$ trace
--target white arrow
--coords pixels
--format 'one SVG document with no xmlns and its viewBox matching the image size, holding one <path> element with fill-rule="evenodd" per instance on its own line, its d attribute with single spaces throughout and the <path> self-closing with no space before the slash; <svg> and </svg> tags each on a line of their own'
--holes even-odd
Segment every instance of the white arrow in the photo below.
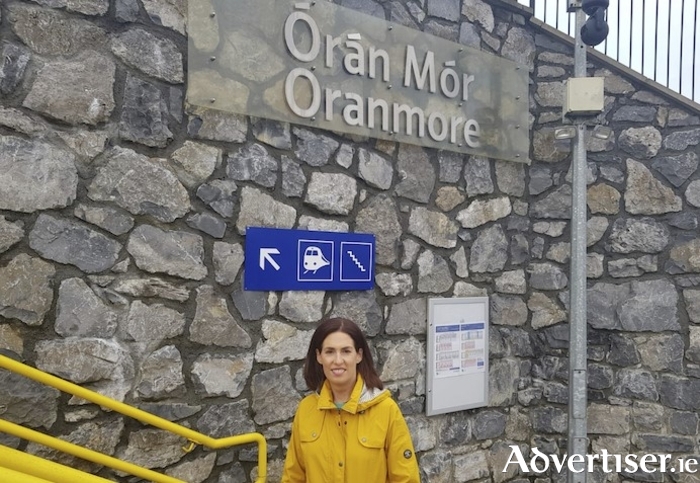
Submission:
<svg viewBox="0 0 700 483">
<path fill-rule="evenodd" d="M 274 248 L 260 248 L 259 265 L 262 270 L 266 269 L 265 268 L 265 260 L 267 260 L 271 266 L 272 265 L 275 270 L 279 270 L 280 268 L 279 264 L 273 259 L 271 255 L 280 253 L 278 249 Z"/>
</svg>

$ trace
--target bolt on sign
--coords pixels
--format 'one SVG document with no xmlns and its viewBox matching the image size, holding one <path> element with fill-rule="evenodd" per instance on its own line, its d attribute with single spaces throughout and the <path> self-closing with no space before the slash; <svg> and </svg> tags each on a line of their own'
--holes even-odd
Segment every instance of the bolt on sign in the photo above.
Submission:
<svg viewBox="0 0 700 483">
<path fill-rule="evenodd" d="M 528 69 L 511 61 L 321 0 L 309 2 L 284 0 L 189 0 L 188 25 L 189 34 L 187 99 L 189 104 L 340 132 L 513 161 L 529 163 Z"/>
</svg>

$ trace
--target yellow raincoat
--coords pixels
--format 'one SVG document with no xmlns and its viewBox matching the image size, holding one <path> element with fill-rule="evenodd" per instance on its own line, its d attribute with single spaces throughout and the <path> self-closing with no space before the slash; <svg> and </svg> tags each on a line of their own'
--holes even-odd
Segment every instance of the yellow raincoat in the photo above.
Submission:
<svg viewBox="0 0 700 483">
<path fill-rule="evenodd" d="M 408 427 L 398 406 L 387 390 L 368 390 L 359 374 L 350 398 L 340 410 L 336 408 L 328 381 L 322 387 L 320 394 L 311 394 L 302 400 L 295 415 L 281 483 L 420 483 L 418 466 Z"/>
</svg>

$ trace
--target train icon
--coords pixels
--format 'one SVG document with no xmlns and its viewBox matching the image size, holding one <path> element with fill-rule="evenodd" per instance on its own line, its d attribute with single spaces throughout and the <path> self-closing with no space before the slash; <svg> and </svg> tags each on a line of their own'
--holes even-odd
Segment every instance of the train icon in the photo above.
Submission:
<svg viewBox="0 0 700 483">
<path fill-rule="evenodd" d="M 330 263 L 319 247 L 311 245 L 304 250 L 303 261 L 304 275 L 310 271 L 311 271 L 315 274 L 317 270 L 329 265 Z"/>
</svg>

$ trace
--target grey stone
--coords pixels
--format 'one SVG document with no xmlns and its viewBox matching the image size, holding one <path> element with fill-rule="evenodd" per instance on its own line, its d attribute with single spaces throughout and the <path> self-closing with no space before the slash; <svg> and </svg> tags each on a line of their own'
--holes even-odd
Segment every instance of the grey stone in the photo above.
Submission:
<svg viewBox="0 0 700 483">
<path fill-rule="evenodd" d="M 528 190 L 531 195 L 537 195 L 543 193 L 553 185 L 553 182 L 551 168 L 542 166 L 533 166 L 529 172 L 530 178 L 528 186 Z"/>
<path fill-rule="evenodd" d="M 39 71 L 33 84 L 22 105 L 30 109 L 61 121 L 74 125 L 82 123 L 93 125 L 106 121 L 114 109 L 113 87 L 116 67 L 112 61 L 92 51 L 85 51 L 73 60 L 57 60 L 45 64 Z"/>
<path fill-rule="evenodd" d="M 111 419 L 98 422 L 89 422 L 82 424 L 67 434 L 63 434 L 60 438 L 71 444 L 78 445 L 103 454 L 114 454 L 117 445 L 124 432 L 124 419 Z M 72 455 L 32 442 L 27 445 L 26 453 L 58 463 L 76 470 L 90 473 L 99 471 L 102 466 L 87 461 Z"/>
<path fill-rule="evenodd" d="M 441 293 L 445 292 L 451 288 L 453 284 L 448 265 L 444 258 L 429 250 L 425 250 L 418 258 L 418 280 L 417 289 L 419 293 Z"/>
<path fill-rule="evenodd" d="M 675 108 L 671 108 L 669 112 L 668 119 L 668 127 L 680 127 L 687 126 L 696 125 L 700 124 L 700 119 L 698 116 L 689 114 L 687 111 L 680 109 Z"/>
<path fill-rule="evenodd" d="M 229 217 L 233 215 L 235 203 L 233 194 L 237 189 L 235 182 L 231 180 L 213 180 L 210 182 L 202 185 L 196 190 L 197 197 L 213 209 L 217 213 L 224 217 Z"/>
<path fill-rule="evenodd" d="M 296 211 L 293 207 L 275 200 L 269 195 L 251 187 L 245 187 L 241 189 L 240 204 L 240 210 L 236 226 L 240 234 L 244 234 L 247 226 L 269 227 L 280 228 L 292 228 L 296 220 Z"/>
<path fill-rule="evenodd" d="M 395 186 L 395 193 L 400 196 L 413 200 L 420 203 L 427 203 L 434 188 L 436 178 L 434 169 L 429 160 L 427 154 L 421 147 L 405 144 L 401 144 L 398 156 L 397 170 L 401 181 Z"/>
<path fill-rule="evenodd" d="M 266 424 L 285 420 L 291 418 L 294 414 L 301 397 L 293 387 L 289 365 L 257 373 L 252 379 L 251 389 L 252 393 L 252 406 L 254 414 L 254 419 L 257 424 Z"/>
<path fill-rule="evenodd" d="M 685 304 L 685 308 L 688 314 L 690 321 L 696 324 L 700 324 L 700 290 L 685 289 L 687 290 L 683 290 L 683 296 Z"/>
<path fill-rule="evenodd" d="M 381 369 L 380 378 L 386 381 L 393 381 L 405 379 L 415 380 L 421 367 L 425 364 L 425 349 L 419 340 L 413 337 L 409 337 L 401 341 L 395 342 L 387 341 L 379 346 L 381 358 L 384 362 Z"/>
<path fill-rule="evenodd" d="M 519 297 L 495 294 L 490 297 L 490 312 L 491 322 L 496 325 L 522 326 L 526 323 L 528 315 L 527 304 Z"/>
<path fill-rule="evenodd" d="M 96 338 L 78 338 L 71 337 L 63 339 L 38 341 L 35 348 L 37 356 L 36 363 L 37 368 L 78 384 L 122 377 L 133 376 L 133 362 L 127 350 L 116 341 Z"/>
<path fill-rule="evenodd" d="M 478 481 L 488 477 L 491 473 L 488 464 L 488 453 L 484 450 L 475 450 L 475 449 L 465 454 L 457 455 L 453 456 L 453 465 L 455 476 L 454 482 L 463 483 L 474 480 Z"/>
<path fill-rule="evenodd" d="M 664 148 L 679 151 L 684 151 L 690 146 L 696 146 L 700 141 L 700 128 L 681 131 L 675 131 L 668 135 L 664 140 L 663 144 Z"/>
<path fill-rule="evenodd" d="M 7 42 L 3 42 L 0 60 L 0 94 L 7 95 L 13 93 L 23 80 L 25 71 L 31 57 L 30 52 L 22 46 Z"/>
<path fill-rule="evenodd" d="M 223 347 L 238 347 L 247 348 L 252 347 L 252 341 L 250 336 L 241 326 L 229 312 L 225 298 L 216 295 L 212 286 L 204 285 L 197 288 L 196 311 L 189 328 L 189 337 L 191 341 L 205 345 L 211 345 Z"/>
<path fill-rule="evenodd" d="M 191 280 L 201 280 L 209 273 L 203 262 L 203 241 L 200 236 L 180 231 L 165 231 L 150 225 L 141 225 L 132 231 L 127 244 L 127 250 L 132 256 L 137 266 L 141 269 L 151 273 L 163 273 Z"/>
<path fill-rule="evenodd" d="M 487 32 L 493 32 L 495 23 L 493 11 L 491 5 L 481 0 L 464 0 L 462 7 L 462 14 L 471 22 L 479 25 L 484 28 Z"/>
<path fill-rule="evenodd" d="M 75 164 L 75 157 L 69 152 L 40 141 L 31 141 L 12 136 L 0 136 L 0 209 L 30 213 L 38 210 L 62 208 L 71 204 L 77 196 L 78 174 Z M 42 180 L 39 184 L 36 180 Z"/>
<path fill-rule="evenodd" d="M 525 294 L 527 286 L 526 287 L 525 273 L 521 268 L 519 270 L 513 270 L 505 272 L 494 280 L 496 292 L 510 294 Z"/>
<path fill-rule="evenodd" d="M 196 425 L 197 429 L 202 433 L 215 438 L 221 438 L 246 432 L 255 432 L 255 425 L 249 413 L 249 404 L 248 400 L 242 400 L 240 401 L 210 406 L 201 417 L 197 420 Z"/>
<path fill-rule="evenodd" d="M 392 265 L 397 259 L 398 244 L 402 234 L 402 229 L 398 217 L 396 204 L 390 197 L 383 195 L 379 195 L 370 199 L 358 212 L 355 221 L 356 231 L 360 232 L 371 233 L 375 234 L 375 244 L 376 260 L 377 264 L 388 265 Z"/>
<path fill-rule="evenodd" d="M 214 238 L 223 238 L 227 227 L 227 225 L 222 219 L 211 213 L 207 212 L 196 213 L 189 216 L 186 220 L 187 225 L 191 227 L 207 234 Z"/>
<path fill-rule="evenodd" d="M 519 64 L 529 66 L 533 64 L 537 51 L 532 33 L 522 28 L 514 27 L 509 29 L 501 51 L 502 56 Z"/>
<path fill-rule="evenodd" d="M 511 203 L 509 197 L 502 197 L 486 200 L 473 200 L 468 207 L 458 213 L 456 218 L 464 228 L 475 228 L 484 224 L 501 219 L 507 216 L 511 213 L 512 209 Z"/>
<path fill-rule="evenodd" d="M 640 128 L 629 128 L 623 131 L 618 138 L 618 144 L 621 149 L 632 156 L 638 159 L 651 159 L 657 154 L 661 146 L 662 137 L 660 132 L 655 128 L 651 126 Z"/>
<path fill-rule="evenodd" d="M 631 159 L 627 159 L 628 178 L 625 195 L 625 207 L 628 212 L 633 214 L 654 215 L 681 211 L 682 203 L 680 197 L 676 196 L 672 189 L 664 185 L 653 177 L 652 173 L 642 164 Z"/>
<path fill-rule="evenodd" d="M 453 42 L 457 41 L 459 33 L 458 26 L 454 24 L 447 24 L 439 20 L 430 18 L 424 22 L 423 29 L 424 33 L 432 35 Z"/>
<path fill-rule="evenodd" d="M 510 406 L 515 402 L 517 387 L 517 383 L 520 373 L 520 365 L 515 359 L 496 359 L 489 366 L 489 407 Z"/>
<path fill-rule="evenodd" d="M 264 316 L 267 312 L 267 300 L 265 292 L 249 291 L 242 290 L 239 288 L 234 291 L 231 296 L 235 306 L 244 320 L 258 320 Z"/>
<path fill-rule="evenodd" d="M 472 197 L 480 195 L 493 193 L 494 187 L 491 172 L 490 163 L 488 159 L 479 157 L 471 157 L 466 163 L 464 170 L 464 176 L 466 183 L 466 192 L 468 197 Z"/>
<path fill-rule="evenodd" d="M 171 156 L 171 168 L 183 185 L 189 188 L 194 188 L 206 181 L 221 164 L 222 155 L 221 150 L 215 147 L 200 143 L 187 140 L 184 142 L 183 146 L 174 151 Z"/>
<path fill-rule="evenodd" d="M 126 233 L 132 229 L 134 224 L 134 220 L 131 216 L 119 209 L 109 206 L 86 205 L 81 203 L 74 209 L 74 215 L 78 218 L 95 225 L 117 236 Z"/>
<path fill-rule="evenodd" d="M 173 133 L 169 129 L 168 117 L 169 113 L 167 104 L 164 95 L 156 85 L 128 74 L 125 83 L 122 109 L 119 124 L 119 134 L 123 139 L 146 145 L 150 147 L 165 147 L 173 137 Z"/>
<path fill-rule="evenodd" d="M 457 0 L 427 0 L 427 11 L 428 15 L 444 19 L 450 21 L 458 21 L 460 17 L 460 2 Z"/>
<path fill-rule="evenodd" d="M 305 129 L 293 128 L 292 130 L 297 139 L 297 148 L 294 153 L 298 159 L 314 167 L 318 167 L 328 164 L 331 156 L 339 146 L 338 142 L 327 136 L 315 134 Z"/>
<path fill-rule="evenodd" d="M 630 296 L 618 305 L 617 312 L 623 329 L 629 331 L 645 331 L 660 332 L 666 330 L 680 330 L 677 308 L 678 294 L 672 283 L 666 280 L 651 280 L 649 281 L 635 281 L 631 282 Z"/>
<path fill-rule="evenodd" d="M 30 137 L 35 138 L 45 134 L 48 128 L 48 123 L 40 119 L 36 116 L 30 116 L 18 109 L 12 108 L 4 108 L 0 106 L 0 126 L 4 126 L 19 133 L 25 134 Z"/>
<path fill-rule="evenodd" d="M 697 414 L 692 412 L 675 411 L 671 414 L 670 423 L 671 429 L 674 433 L 678 433 L 684 435 L 692 435 L 697 434 L 699 418 Z"/>
<path fill-rule="evenodd" d="M 500 191 L 507 195 L 518 197 L 522 197 L 525 192 L 525 172 L 524 165 L 520 163 L 509 162 L 505 161 L 496 161 L 495 165 L 496 179 L 496 183 Z"/>
<path fill-rule="evenodd" d="M 381 309 L 376 299 L 376 295 L 374 291 L 355 291 L 351 292 L 341 292 L 335 302 L 335 305 L 330 316 L 347 318 L 357 323 L 358 325 L 368 337 L 375 337 L 379 332 L 383 318 Z"/>
<path fill-rule="evenodd" d="M 619 213 L 619 201 L 621 196 L 618 190 L 609 185 L 601 183 L 590 187 L 587 193 L 587 204 L 592 213 L 597 214 L 604 214 L 613 215 Z"/>
<path fill-rule="evenodd" d="M 507 256 L 508 242 L 502 229 L 499 225 L 494 225 L 481 231 L 474 242 L 470 251 L 470 255 L 469 268 L 471 272 L 481 273 L 488 272 L 497 272 L 503 269 L 507 261 Z"/>
<path fill-rule="evenodd" d="M 253 364 L 253 354 L 249 353 L 238 356 L 228 356 L 203 353 L 193 362 L 191 375 L 195 388 L 195 392 L 205 397 L 225 396 L 231 398 L 236 398 L 241 394 L 249 378 Z"/>
<path fill-rule="evenodd" d="M 323 308 L 325 293 L 324 291 L 285 291 L 282 295 L 279 305 L 279 314 L 284 317 L 294 322 L 307 323 L 318 322 L 323 316 Z"/>
<path fill-rule="evenodd" d="M 348 223 L 335 220 L 331 220 L 322 218 L 318 218 L 306 215 L 301 215 L 297 227 L 299 229 L 315 231 L 327 231 L 332 232 L 345 233 L 349 231 Z"/>
<path fill-rule="evenodd" d="M 571 219 L 571 214 L 572 190 L 570 185 L 565 184 L 538 201 L 531 203 L 529 213 L 530 217 L 545 219 Z"/>
<path fill-rule="evenodd" d="M 55 324 L 56 333 L 65 337 L 73 336 L 109 338 L 113 336 L 117 327 L 117 314 L 108 307 L 88 286 L 84 281 L 77 278 L 63 280 L 60 286 L 57 304 L 57 312 Z"/>
<path fill-rule="evenodd" d="M 591 288 L 587 290 L 587 318 L 588 322 L 592 327 L 602 329 L 608 329 L 621 328 L 617 316 L 617 307 L 631 296 L 630 284 L 617 285 L 606 283 L 597 283 Z"/>
<path fill-rule="evenodd" d="M 211 474 L 217 458 L 216 454 L 212 453 L 205 456 L 197 458 L 193 460 L 183 462 L 174 467 L 169 468 L 165 473 L 167 475 L 180 480 L 195 483 L 203 483 Z"/>
<path fill-rule="evenodd" d="M 644 123 L 650 124 L 655 120 L 657 112 L 657 108 L 650 106 L 621 106 L 613 113 L 612 120 L 616 122 L 621 121 Z"/>
<path fill-rule="evenodd" d="M 389 297 L 393 297 L 398 295 L 407 296 L 413 291 L 413 283 L 410 274 L 400 273 L 387 273 L 383 272 L 375 274 L 375 282 L 385 296 Z"/>
<path fill-rule="evenodd" d="M 657 384 L 655 379 L 651 372 L 641 369 L 629 369 L 625 368 L 618 371 L 615 386 L 613 393 L 614 395 L 628 398 L 655 401 L 659 400 L 659 392 L 657 388 Z"/>
<path fill-rule="evenodd" d="M 290 325 L 271 320 L 264 320 L 262 324 L 262 333 L 263 337 L 259 340 L 255 350 L 255 361 L 262 363 L 279 363 L 290 361 L 303 360 L 306 355 L 314 330 L 300 330 Z"/>
<path fill-rule="evenodd" d="M 547 263 L 534 263 L 529 265 L 527 270 L 530 276 L 529 278 L 531 287 L 540 290 L 560 290 L 564 288 L 568 285 L 568 278 L 562 269 L 554 265 Z"/>
<path fill-rule="evenodd" d="M 614 383 L 614 373 L 611 367 L 605 365 L 593 363 L 588 363 L 588 380 L 587 387 L 594 389 L 608 389 L 612 387 Z"/>
<path fill-rule="evenodd" d="M 618 406 L 611 406 L 604 404 L 590 404 L 587 410 L 589 432 L 596 434 L 603 434 L 620 435 L 629 433 L 631 426 L 630 408 L 626 407 Z"/>
<path fill-rule="evenodd" d="M 116 292 L 131 295 L 135 297 L 158 297 L 183 302 L 189 299 L 189 290 L 185 287 L 179 287 L 156 277 L 151 277 L 147 278 L 128 278 L 117 280 L 109 287 Z"/>
<path fill-rule="evenodd" d="M 182 372 L 183 366 L 182 358 L 180 352 L 172 345 L 168 345 L 157 350 L 147 356 L 140 366 L 141 377 L 136 387 L 136 392 L 140 398 L 151 400 L 160 400 L 172 397 L 179 397 L 184 396 L 186 392 L 184 376 Z"/>
<path fill-rule="evenodd" d="M 215 274 L 215 278 L 218 283 L 222 285 L 229 285 L 234 282 L 244 261 L 243 247 L 239 244 L 231 244 L 223 242 L 214 242 L 212 253 L 212 258 Z"/>
<path fill-rule="evenodd" d="M 88 273 L 95 273 L 103 271 L 112 266 L 116 261 L 122 248 L 121 244 L 81 224 L 53 217 L 42 213 L 38 218 L 29 236 L 30 247 L 46 258 L 62 263 L 74 265 Z"/>
<path fill-rule="evenodd" d="M 651 370 L 657 372 L 672 372 L 678 374 L 683 373 L 683 356 L 685 348 L 683 338 L 678 334 L 660 334 L 656 335 L 636 337 L 634 341 L 640 354 L 642 365 Z"/>
<path fill-rule="evenodd" d="M 567 426 L 567 413 L 562 409 L 555 407 L 539 407 L 533 409 L 530 413 L 530 419 L 534 430 L 543 433 L 565 433 Z"/>
<path fill-rule="evenodd" d="M 61 55 L 71 57 L 82 51 L 89 49 L 99 49 L 106 41 L 105 31 L 89 21 L 67 15 L 62 12 L 51 9 L 40 8 L 32 5 L 15 4 L 9 7 L 9 17 L 12 22 L 12 29 L 22 41 L 26 45 L 33 51 L 41 55 L 52 56 Z"/>
<path fill-rule="evenodd" d="M 673 215 L 668 218 L 668 223 L 670 226 L 684 230 L 695 230 L 698 226 L 698 219 L 696 215 L 688 212 L 682 212 L 678 214 Z"/>
<path fill-rule="evenodd" d="M 453 263 L 456 275 L 461 278 L 468 278 L 469 276 L 468 263 L 464 247 L 460 247 L 457 251 L 450 256 L 450 261 Z"/>
<path fill-rule="evenodd" d="M 187 130 L 188 134 L 194 138 L 226 142 L 241 143 L 246 140 L 247 128 L 247 120 L 243 115 L 215 110 L 202 107 L 190 107 L 191 116 L 188 125 Z"/>
<path fill-rule="evenodd" d="M 264 143 L 279 149 L 292 149 L 292 144 L 289 124 L 273 120 L 261 118 L 254 118 L 252 121 L 253 134 L 257 140 Z"/>
<path fill-rule="evenodd" d="M 274 187 L 277 181 L 278 162 L 275 158 L 271 156 L 263 146 L 259 144 L 246 145 L 240 149 L 232 156 L 228 157 L 226 172 L 228 177 L 238 181 L 252 181 L 264 187 Z"/>
<path fill-rule="evenodd" d="M 170 222 L 185 215 L 190 209 L 190 203 L 187 191 L 174 174 L 157 160 L 148 158 L 129 149 L 115 147 L 106 154 L 106 164 L 100 169 L 88 189 L 88 196 L 95 201 L 112 201 L 135 215 L 147 214 L 160 221 Z"/>
<path fill-rule="evenodd" d="M 670 235 L 668 228 L 651 218 L 645 218 L 636 219 L 630 218 L 625 219 L 621 218 L 616 219 L 606 245 L 607 249 L 613 252 L 626 254 L 635 252 L 650 253 L 659 253 L 663 251 L 669 243 Z"/>
<path fill-rule="evenodd" d="M 383 157 L 376 153 L 362 148 L 358 150 L 358 176 L 367 182 L 371 186 L 384 190 L 391 188 L 394 171 L 391 163 Z"/>
<path fill-rule="evenodd" d="M 182 446 L 183 442 L 182 437 L 176 434 L 163 431 L 159 429 L 142 429 L 129 434 L 128 443 L 126 447 L 117 451 L 116 457 L 142 467 L 150 469 L 157 468 L 164 468 L 178 462 L 183 456 Z"/>
<path fill-rule="evenodd" d="M 529 258 L 529 244 L 526 238 L 521 234 L 516 234 L 511 238 L 510 247 L 510 255 L 511 263 L 515 266 L 520 265 Z"/>
<path fill-rule="evenodd" d="M 688 152 L 683 154 L 672 156 L 656 157 L 651 166 L 658 171 L 675 187 L 680 187 L 689 177 L 695 173 L 698 167 L 698 155 L 693 152 Z"/>
<path fill-rule="evenodd" d="M 587 225 L 587 247 L 590 247 L 594 245 L 602 239 L 609 226 L 609 220 L 605 217 L 597 216 L 593 216 L 588 220 Z"/>
<path fill-rule="evenodd" d="M 138 0 L 116 0 L 115 7 L 115 17 L 118 22 L 127 23 L 136 21 L 138 19 L 140 6 L 139 5 Z"/>
<path fill-rule="evenodd" d="M 3 419 L 18 424 L 34 428 L 42 427 L 49 430 L 57 420 L 58 399 L 61 393 L 56 389 L 34 381 L 14 372 L 3 370 L 0 374 L 0 384 L 6 388 L 12 388 L 12 390 L 0 391 L 0 405 L 3 409 Z"/>
<path fill-rule="evenodd" d="M 282 191 L 284 195 L 290 198 L 296 197 L 299 198 L 303 195 L 307 180 L 305 173 L 299 164 L 285 156 L 282 156 L 281 162 L 282 168 Z"/>
<path fill-rule="evenodd" d="M 185 317 L 182 313 L 158 303 L 148 305 L 136 299 L 131 305 L 124 328 L 126 333 L 132 339 L 137 342 L 153 342 L 157 344 L 164 340 L 174 338 L 183 334 L 185 327 Z"/>
<path fill-rule="evenodd" d="M 22 221 L 13 222 L 7 221 L 4 216 L 0 216 L 0 253 L 3 253 L 23 239 L 25 234 L 25 233 Z"/>
<path fill-rule="evenodd" d="M 670 252 L 669 262 L 668 263 L 672 265 L 676 272 L 700 272 L 700 261 L 697 255 L 700 248 L 700 241 L 696 240 L 691 240 L 691 241 L 674 246 Z"/>
<path fill-rule="evenodd" d="M 341 166 L 348 169 L 352 166 L 353 160 L 355 153 L 355 149 L 352 145 L 348 144 L 342 144 L 338 150 L 335 157 L 336 163 Z"/>
<path fill-rule="evenodd" d="M 408 232 L 422 239 L 429 244 L 436 247 L 449 248 L 455 247 L 457 242 L 457 234 L 459 227 L 450 217 L 441 213 L 431 211 L 424 207 L 419 206 L 412 209 L 409 220 Z"/>
<path fill-rule="evenodd" d="M 550 326 L 566 320 L 567 316 L 566 312 L 559 306 L 555 300 L 550 299 L 547 295 L 537 292 L 533 292 L 527 303 L 528 309 L 532 312 L 531 325 L 534 330 Z"/>
<path fill-rule="evenodd" d="M 661 374 L 658 386 L 661 404 L 677 409 L 682 410 L 697 411 L 700 407 L 700 380 L 675 376 L 676 375 Z"/>
<path fill-rule="evenodd" d="M 642 451 L 660 453 L 689 453 L 695 451 L 695 440 L 691 438 L 680 436 L 652 434 L 636 434 L 633 440 L 634 444 Z"/>
<path fill-rule="evenodd" d="M 689 326 L 689 345 L 687 350 L 684 356 L 689 360 L 695 362 L 700 362 L 700 327 L 696 326 Z"/>
<path fill-rule="evenodd" d="M 639 363 L 641 359 L 637 350 L 636 346 L 632 340 L 623 335 L 617 334 L 612 334 L 610 340 L 610 350 L 607 357 L 608 362 L 617 366 L 626 367 L 633 366 Z"/>
<path fill-rule="evenodd" d="M 479 30 L 476 25 L 466 22 L 461 22 L 460 27 L 458 41 L 460 44 L 479 49 L 481 48 L 481 38 L 479 34 Z"/>
<path fill-rule="evenodd" d="M 135 68 L 148 75 L 174 84 L 182 83 L 184 78 L 183 71 L 182 56 L 175 43 L 166 38 L 157 37 L 149 32 L 140 28 L 134 28 L 114 36 L 111 41 L 111 51 L 127 65 Z"/>
<path fill-rule="evenodd" d="M 544 128 L 533 132 L 533 160 L 548 163 L 557 163 L 567 158 L 571 152 L 571 143 L 567 142 L 557 142 L 554 137 L 554 129 L 550 128 Z M 559 96 L 556 102 L 557 105 L 561 105 L 561 100 L 563 97 L 562 89 L 557 89 L 556 92 Z M 561 83 L 556 83 L 558 88 Z"/>
<path fill-rule="evenodd" d="M 472 430 L 474 438 L 478 440 L 493 439 L 499 437 L 504 433 L 506 425 L 506 416 L 500 412 L 491 410 L 486 410 L 478 413 L 473 421 Z"/>
<path fill-rule="evenodd" d="M 425 300 L 420 298 L 400 302 L 393 304 L 386 324 L 385 331 L 388 334 L 403 334 L 416 335 L 424 333 L 426 329 L 427 311 Z"/>
<path fill-rule="evenodd" d="M 439 169 L 438 180 L 445 183 L 457 183 L 461 178 L 464 162 L 461 154 L 445 151 L 440 151 L 438 154 Z"/>
<path fill-rule="evenodd" d="M 187 2 L 180 0 L 142 0 L 142 3 L 147 13 L 154 24 L 163 26 L 171 29 L 183 35 L 187 34 L 185 29 L 187 13 Z"/>
<path fill-rule="evenodd" d="M 348 215 L 353 209 L 357 195 L 357 184 L 355 179 L 344 174 L 338 173 L 327 173 L 313 172 L 309 183 L 304 201 L 314 206 L 323 212 L 331 214 Z"/>
</svg>

